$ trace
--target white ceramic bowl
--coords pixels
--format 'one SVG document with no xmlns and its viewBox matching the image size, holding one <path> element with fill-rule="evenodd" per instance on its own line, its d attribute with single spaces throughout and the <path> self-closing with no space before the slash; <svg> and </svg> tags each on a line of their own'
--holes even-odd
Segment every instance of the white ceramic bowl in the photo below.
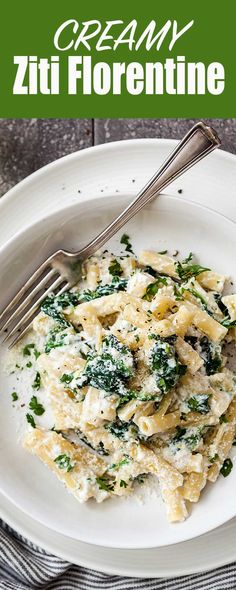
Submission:
<svg viewBox="0 0 236 590">
<path fill-rule="evenodd" d="M 1 441 L 0 446 L 0 489 L 12 502 L 36 520 L 57 531 L 73 538 L 86 542 L 109 547 L 130 548 L 146 548 L 167 545 L 193 538 L 218 526 L 236 515 L 235 493 L 236 475 L 234 469 L 227 479 L 220 478 L 214 486 L 209 485 L 202 495 L 201 501 L 193 507 L 191 515 L 184 523 L 173 525 L 168 524 L 161 500 L 151 498 L 141 507 L 133 497 L 123 501 L 113 499 L 98 505 L 93 502 L 81 505 L 67 493 L 51 473 L 36 459 L 22 450 L 16 439 L 16 415 L 9 400 L 13 381 L 1 372 L 0 379 L 2 398 L 2 410 L 0 414 Z M 143 248 L 179 250 L 184 257 L 192 250 L 203 264 L 235 278 L 234 257 L 236 242 L 235 224 L 228 219 L 210 210 L 173 197 L 163 196 L 142 212 L 126 226 L 136 252 Z M 127 203 L 127 197 L 119 194 L 119 201 L 109 197 L 74 205 L 54 213 L 17 235 L 0 250 L 1 284 L 1 307 L 14 291 L 40 261 L 59 246 L 72 249 L 79 248 L 111 220 Z M 108 245 L 113 252 L 119 252 L 119 234 Z"/>
</svg>

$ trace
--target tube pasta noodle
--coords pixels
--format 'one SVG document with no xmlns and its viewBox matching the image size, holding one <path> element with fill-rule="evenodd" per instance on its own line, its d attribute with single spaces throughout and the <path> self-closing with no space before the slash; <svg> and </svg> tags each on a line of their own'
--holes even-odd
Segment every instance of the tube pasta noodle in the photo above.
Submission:
<svg viewBox="0 0 236 590">
<path fill-rule="evenodd" d="M 23 344 L 23 354 L 34 372 L 33 388 L 27 413 L 28 429 L 23 440 L 23 447 L 42 461 L 81 503 L 93 498 L 99 502 L 111 497 L 131 494 L 142 483 L 145 476 L 156 478 L 170 523 L 182 521 L 188 516 L 187 502 L 196 503 L 208 480 L 215 482 L 221 470 L 224 476 L 232 467 L 229 455 L 235 437 L 236 421 L 236 377 L 225 366 L 225 359 L 222 355 L 222 346 L 236 318 L 236 294 L 223 295 L 225 277 L 194 262 L 191 255 L 182 262 L 165 254 L 144 250 L 137 259 L 132 255 L 116 256 L 107 252 L 100 256 L 94 256 L 84 264 L 82 281 L 70 292 L 47 298 L 33 324 L 33 330 Z"/>
<path fill-rule="evenodd" d="M 179 424 L 180 420 L 180 415 L 178 411 L 167 414 L 163 416 L 156 415 L 148 416 L 141 416 L 137 421 L 141 433 L 147 436 L 151 436 L 156 433 L 160 432 L 164 432 L 173 428 Z"/>
</svg>

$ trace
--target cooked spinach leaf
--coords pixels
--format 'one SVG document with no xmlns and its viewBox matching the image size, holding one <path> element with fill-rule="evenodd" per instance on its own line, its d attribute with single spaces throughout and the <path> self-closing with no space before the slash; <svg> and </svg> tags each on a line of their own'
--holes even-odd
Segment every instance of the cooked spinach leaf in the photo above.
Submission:
<svg viewBox="0 0 236 590">
<path fill-rule="evenodd" d="M 122 273 L 122 268 L 117 259 L 114 259 L 111 263 L 108 269 L 111 275 L 119 277 Z"/>
<path fill-rule="evenodd" d="M 128 403 L 130 400 L 135 399 L 146 402 L 147 401 L 155 401 L 158 396 L 156 393 L 151 394 L 149 393 L 145 393 L 145 391 L 140 391 L 130 390 L 128 388 L 126 393 L 120 397 L 119 403 L 117 407 L 119 408 L 126 403 Z"/>
<path fill-rule="evenodd" d="M 152 268 L 153 267 L 147 266 L 145 268 L 144 266 L 142 270 L 144 271 L 144 272 L 149 274 L 155 278 L 157 278 L 159 275 L 159 273 Z"/>
<path fill-rule="evenodd" d="M 134 362 L 132 354 L 130 350 L 127 346 L 121 344 L 115 336 L 109 335 L 104 340 L 102 346 L 101 354 L 91 354 L 88 358 L 85 368 L 81 376 L 77 379 L 76 384 L 78 388 L 88 385 L 96 388 L 101 389 L 109 394 L 116 393 L 120 395 L 125 395 L 127 391 L 126 388 L 126 382 L 133 374 Z"/>
<path fill-rule="evenodd" d="M 170 389 L 176 385 L 180 377 L 186 373 L 186 366 L 179 362 L 175 349 L 172 343 L 166 339 L 157 338 L 155 343 L 151 351 L 149 364 L 155 376 L 157 385 L 161 393 L 163 394 L 167 393 Z"/>
<path fill-rule="evenodd" d="M 226 415 L 224 414 L 222 414 L 219 419 L 219 423 L 221 424 L 226 423 L 228 423 L 228 419 Z"/>
<path fill-rule="evenodd" d="M 220 470 L 221 474 L 225 477 L 226 477 L 231 473 L 233 466 L 232 460 L 230 458 L 226 458 Z"/>
<path fill-rule="evenodd" d="M 221 323 L 224 327 L 229 328 L 235 327 L 236 325 L 236 320 L 231 320 L 231 319 L 228 315 Z"/>
<path fill-rule="evenodd" d="M 128 433 L 136 434 L 137 430 L 133 424 L 134 423 L 126 422 L 122 422 L 121 420 L 117 419 L 116 421 L 112 422 L 109 423 L 105 425 L 105 429 L 109 431 L 112 435 L 122 440 L 124 440 L 128 438 Z"/>
<path fill-rule="evenodd" d="M 214 294 L 214 298 L 219 308 L 226 317 L 228 314 L 228 310 L 224 303 L 223 304 L 222 298 L 220 294 L 220 293 L 215 292 Z"/>
<path fill-rule="evenodd" d="M 81 302 L 89 301 L 103 296 L 106 296 L 119 291 L 125 291 L 127 284 L 128 280 L 125 278 L 121 278 L 117 276 L 113 276 L 112 282 L 104 285 L 98 285 L 98 287 L 93 291 L 89 289 L 82 291 L 80 295 L 79 300 Z"/>
<path fill-rule="evenodd" d="M 93 450 L 99 454 L 104 456 L 108 456 L 110 453 L 105 447 L 103 442 L 99 440 L 99 444 L 95 448 L 88 439 L 85 434 L 79 430 L 77 430 L 76 433 L 80 440 L 83 442 Z"/>
<path fill-rule="evenodd" d="M 220 345 L 216 345 L 209 340 L 206 336 L 205 336 L 200 339 L 201 355 L 204 361 L 205 370 L 207 375 L 213 374 L 217 372 L 221 369 L 222 363 L 220 351 Z"/>
<path fill-rule="evenodd" d="M 51 317 L 57 321 L 61 325 L 67 327 L 71 325 L 70 322 L 65 319 L 63 315 L 63 311 L 68 307 L 73 306 L 73 307 L 79 303 L 79 294 L 73 292 L 67 291 L 60 295 L 56 296 L 52 294 L 47 297 L 42 304 L 41 309 L 45 314 Z"/>
<path fill-rule="evenodd" d="M 48 353 L 53 349 L 63 346 L 65 342 L 64 343 L 66 335 L 67 337 L 67 332 L 61 330 L 61 327 L 57 327 L 51 330 L 50 331 L 48 337 L 45 344 L 45 353 Z"/>
<path fill-rule="evenodd" d="M 189 398 L 187 402 L 188 407 L 191 411 L 196 412 L 203 414 L 204 414 L 208 413 L 210 409 L 209 404 L 209 400 L 210 396 L 207 394 L 196 394 Z"/>
<path fill-rule="evenodd" d="M 181 450 L 182 444 L 184 444 L 192 451 L 196 449 L 200 442 L 202 435 L 202 428 L 198 427 L 193 427 L 188 429 L 177 426 L 175 434 L 171 442 L 177 450 Z"/>
<path fill-rule="evenodd" d="M 227 328 L 235 327 L 236 325 L 236 321 L 231 319 L 227 308 L 223 302 L 222 299 L 221 295 L 218 293 L 214 293 L 214 297 L 217 303 L 220 310 L 221 310 L 225 317 L 224 318 L 221 322 L 222 325 Z"/>
</svg>

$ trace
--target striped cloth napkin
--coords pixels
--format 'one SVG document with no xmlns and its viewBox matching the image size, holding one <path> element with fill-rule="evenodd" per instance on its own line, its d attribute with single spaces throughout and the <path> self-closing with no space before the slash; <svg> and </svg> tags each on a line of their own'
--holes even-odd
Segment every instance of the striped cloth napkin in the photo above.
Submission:
<svg viewBox="0 0 236 590">
<path fill-rule="evenodd" d="M 2 521 L 0 532 L 0 590 L 76 590 L 194 590 L 236 590 L 236 563 L 205 573 L 169 579 L 143 579 L 123 577 L 104 574 L 77 566 L 67 562 L 42 550 L 18 534 Z"/>
</svg>

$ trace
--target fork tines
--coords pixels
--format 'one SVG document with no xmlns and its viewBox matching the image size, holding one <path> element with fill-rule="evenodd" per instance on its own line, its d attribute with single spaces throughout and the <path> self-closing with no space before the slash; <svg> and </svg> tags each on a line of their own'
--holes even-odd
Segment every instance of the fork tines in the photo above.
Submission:
<svg viewBox="0 0 236 590">
<path fill-rule="evenodd" d="M 6 343 L 10 348 L 15 345 L 26 332 L 32 321 L 39 311 L 42 301 L 52 292 L 58 295 L 62 293 L 69 288 L 69 284 L 61 276 L 58 271 L 52 268 L 46 260 L 34 273 L 29 279 L 20 289 L 13 298 L 0 315 L 0 336 L 4 335 L 2 342 Z"/>
</svg>

